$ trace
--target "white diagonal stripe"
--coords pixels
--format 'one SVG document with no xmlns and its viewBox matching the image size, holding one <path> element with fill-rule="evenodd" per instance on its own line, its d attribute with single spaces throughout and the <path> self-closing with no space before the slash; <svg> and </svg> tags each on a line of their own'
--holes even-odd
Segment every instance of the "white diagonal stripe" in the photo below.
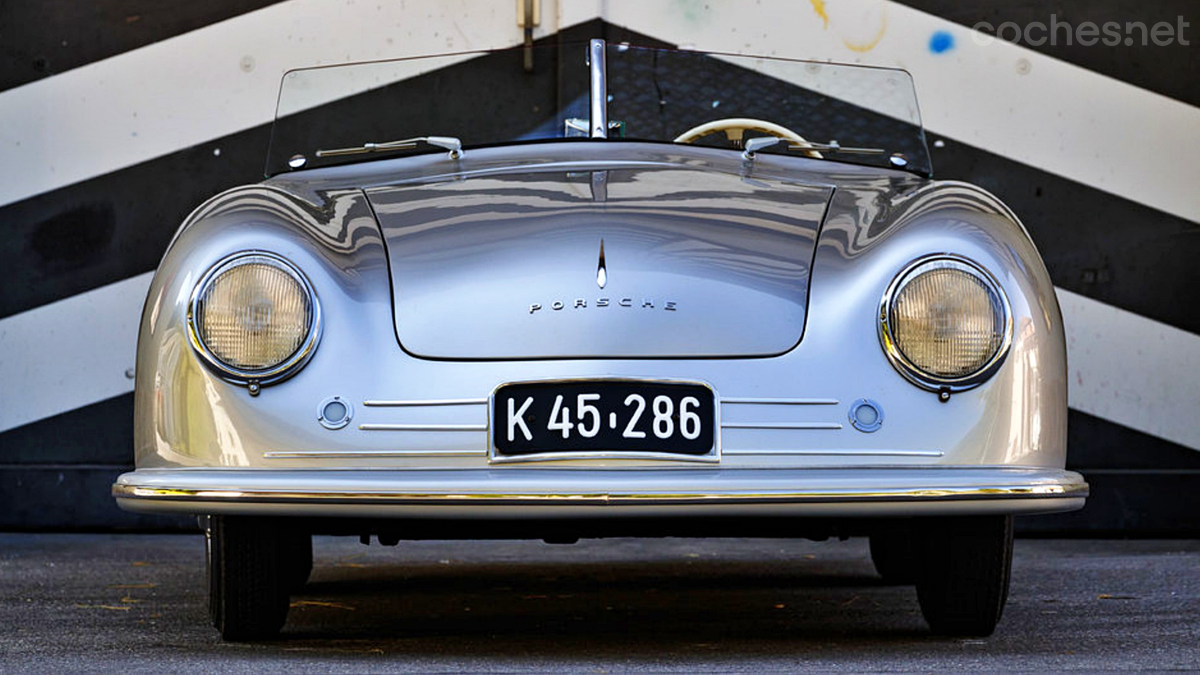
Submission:
<svg viewBox="0 0 1200 675">
<path fill-rule="evenodd" d="M 757 2 L 649 3 L 642 0 L 608 0 L 603 6 L 608 21 L 663 40 L 700 49 L 903 67 L 914 75 L 925 124 L 931 131 L 1196 222 L 1200 222 L 1200 190 L 1196 190 L 1200 152 L 1200 109 L 998 39 L 982 47 L 971 37 L 983 34 L 888 0 L 761 0 Z M 956 39 L 954 48 L 935 55 L 928 46 L 935 31 L 946 31 Z M 845 144 L 869 139 L 838 138 Z M 580 18 L 564 12 L 564 23 Z M 828 23 L 814 9 L 823 6 Z"/>
<path fill-rule="evenodd" d="M 593 1 L 544 4 L 540 35 L 598 17 L 673 42 L 709 49 L 900 66 L 914 72 L 927 125 L 940 134 L 1200 223 L 1200 191 L 1193 189 L 1197 174 L 1193 158 L 1200 155 L 1200 109 L 1001 41 L 977 46 L 969 29 L 887 0 L 829 0 L 823 4 L 828 23 L 814 11 L 814 2 L 763 0 L 757 3 L 648 3 L 631 0 Z M 511 5 L 484 0 L 390 3 L 352 12 L 322 0 L 290 0 L 5 92 L 0 99 L 0 205 L 100 175 L 270 121 L 279 77 L 285 69 L 305 65 L 511 45 L 520 39 Z M 955 35 L 956 47 L 937 56 L 926 47 L 935 29 Z M 872 50 L 859 51 L 879 38 Z"/>
<path fill-rule="evenodd" d="M 459 0 L 371 3 L 358 6 L 319 0 L 290 0 L 0 93 L 0 206 L 269 122 L 273 118 L 280 80 L 286 70 L 302 66 L 503 47 L 518 43 L 522 38 L 512 3 L 489 0 Z M 555 31 L 554 3 L 543 3 L 542 25 L 536 36 Z"/>
<path fill-rule="evenodd" d="M 134 380 L 126 374 L 134 368 L 141 311 L 153 274 L 149 272 L 0 320 L 0 400 L 0 432 L 132 391 Z"/>
<path fill-rule="evenodd" d="M 1200 336 L 1085 297 L 1059 288 L 1057 292 L 1064 319 L 1067 337 L 1069 376 L 1069 406 L 1075 409 L 1200 451 Z"/>
</svg>

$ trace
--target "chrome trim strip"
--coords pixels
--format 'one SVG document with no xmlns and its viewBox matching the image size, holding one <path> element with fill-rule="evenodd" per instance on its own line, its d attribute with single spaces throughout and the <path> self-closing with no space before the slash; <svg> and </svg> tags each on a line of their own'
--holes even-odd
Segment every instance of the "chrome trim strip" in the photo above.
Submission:
<svg viewBox="0 0 1200 675">
<path fill-rule="evenodd" d="M 760 455 L 783 456 L 843 456 L 852 457 L 856 456 L 873 457 L 879 456 L 888 457 L 922 457 L 939 458 L 945 456 L 943 451 L 904 450 L 804 450 L 772 449 L 726 449 L 723 454 L 745 456 Z"/>
<path fill-rule="evenodd" d="M 367 400 L 363 401 L 363 405 L 369 407 L 407 407 L 432 406 L 487 405 L 489 399 L 483 398 L 473 398 L 469 399 L 441 399 L 419 400 Z"/>
<path fill-rule="evenodd" d="M 608 505 L 661 504 L 829 502 L 914 501 L 936 501 L 1087 497 L 1088 485 L 1082 482 L 1071 484 L 1013 486 L 995 486 L 920 488 L 886 488 L 870 490 L 842 488 L 789 492 L 732 491 L 728 492 L 658 493 L 440 493 L 328 492 L 252 489 L 226 490 L 210 490 L 191 488 L 149 487 L 115 484 L 111 491 L 115 498 L 158 500 L 256 502 L 287 502 L 425 504 L 437 505 L 472 504 L 532 504 L 541 503 L 604 506 Z"/>
<path fill-rule="evenodd" d="M 486 451 L 454 450 L 364 450 L 360 451 L 269 451 L 263 453 L 263 457 L 269 459 L 343 458 L 387 458 L 464 456 L 477 457 L 486 456 Z"/>
<path fill-rule="evenodd" d="M 575 459 L 625 459 L 668 460 L 687 462 L 720 463 L 722 442 L 721 399 L 714 387 L 706 381 L 665 378 L 626 377 L 591 377 L 557 378 L 538 380 L 507 381 L 498 385 L 492 390 L 488 400 L 488 461 L 493 464 L 524 462 L 551 461 Z M 692 455 L 665 453 L 616 451 L 610 452 L 578 452 L 542 453 L 513 456 L 497 455 L 494 439 L 494 431 L 489 428 L 494 417 L 495 395 L 498 390 L 506 386 L 519 384 L 571 383 L 590 381 L 603 382 L 636 382 L 697 385 L 707 388 L 712 393 L 714 404 L 714 437 L 712 450 L 706 455 Z"/>
<path fill-rule="evenodd" d="M 721 427 L 725 429 L 775 429 L 808 430 L 838 430 L 843 428 L 843 424 L 837 423 L 804 422 L 770 423 L 740 422 L 729 422 L 727 423 L 722 423 Z"/>
<path fill-rule="evenodd" d="M 748 404 L 771 405 L 835 405 L 839 403 L 838 399 L 815 398 L 753 398 L 735 397 L 733 398 L 722 398 L 720 402 L 723 404 Z"/>
<path fill-rule="evenodd" d="M 361 424 L 358 428 L 364 431 L 429 431 L 452 432 L 487 432 L 489 427 L 485 424 L 480 425 L 472 424 Z"/>
</svg>

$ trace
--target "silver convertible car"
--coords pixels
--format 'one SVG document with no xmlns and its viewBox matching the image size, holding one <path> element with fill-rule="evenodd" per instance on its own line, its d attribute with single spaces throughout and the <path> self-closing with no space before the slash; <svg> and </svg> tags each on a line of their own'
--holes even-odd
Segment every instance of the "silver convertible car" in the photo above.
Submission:
<svg viewBox="0 0 1200 675">
<path fill-rule="evenodd" d="M 594 40 L 522 53 L 520 49 L 305 69 L 284 76 L 264 181 L 215 195 L 185 219 L 157 270 L 141 320 L 136 373 L 136 470 L 119 477 L 112 492 L 123 509 L 198 516 L 207 534 L 211 618 L 226 640 L 269 638 L 284 626 L 290 599 L 312 572 L 312 534 L 342 534 L 393 545 L 401 540 L 529 538 L 567 544 L 581 537 L 662 536 L 868 537 L 875 567 L 887 581 L 914 584 L 924 617 L 935 633 L 984 636 L 995 630 L 1008 594 L 1014 516 L 1080 509 L 1089 490 L 1081 475 L 1065 471 L 1067 391 L 1063 326 L 1051 281 L 1022 224 L 1000 200 L 973 185 L 934 180 L 910 76 L 890 69 L 637 47 Z"/>
</svg>

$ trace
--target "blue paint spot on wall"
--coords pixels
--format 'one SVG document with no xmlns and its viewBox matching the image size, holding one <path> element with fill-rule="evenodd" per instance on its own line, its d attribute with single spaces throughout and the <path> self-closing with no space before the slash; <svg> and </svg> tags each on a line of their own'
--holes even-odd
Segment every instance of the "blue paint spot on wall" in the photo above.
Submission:
<svg viewBox="0 0 1200 675">
<path fill-rule="evenodd" d="M 929 47 L 930 51 L 936 54 L 941 54 L 954 48 L 954 36 L 945 31 L 935 31 L 931 37 L 929 43 Z"/>
</svg>

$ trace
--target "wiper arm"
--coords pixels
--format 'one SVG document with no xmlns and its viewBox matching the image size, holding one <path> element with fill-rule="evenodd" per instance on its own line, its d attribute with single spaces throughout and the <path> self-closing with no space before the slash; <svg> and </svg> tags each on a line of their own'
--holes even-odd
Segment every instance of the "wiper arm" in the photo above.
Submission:
<svg viewBox="0 0 1200 675">
<path fill-rule="evenodd" d="M 825 144 L 808 142 L 801 144 L 790 143 L 786 139 L 774 136 L 763 136 L 749 139 L 745 142 L 743 156 L 747 160 L 753 160 L 757 151 L 770 147 L 782 142 L 788 142 L 788 150 L 810 151 L 849 154 L 881 155 L 886 153 L 885 149 L 877 148 L 843 147 L 836 140 L 832 140 Z"/>
<path fill-rule="evenodd" d="M 848 147 L 843 147 L 835 140 L 831 140 L 828 144 L 807 143 L 803 145 L 791 144 L 788 147 L 789 150 L 814 150 L 826 152 L 848 154 L 861 154 L 876 155 L 885 154 L 887 150 L 880 148 Z"/>
<path fill-rule="evenodd" d="M 366 143 L 360 146 L 324 150 L 319 148 L 314 154 L 318 157 L 334 157 L 379 152 L 385 152 L 415 148 L 420 143 L 449 150 L 449 159 L 460 159 L 463 155 L 461 139 L 453 137 L 439 136 L 425 136 L 380 143 Z"/>
</svg>

